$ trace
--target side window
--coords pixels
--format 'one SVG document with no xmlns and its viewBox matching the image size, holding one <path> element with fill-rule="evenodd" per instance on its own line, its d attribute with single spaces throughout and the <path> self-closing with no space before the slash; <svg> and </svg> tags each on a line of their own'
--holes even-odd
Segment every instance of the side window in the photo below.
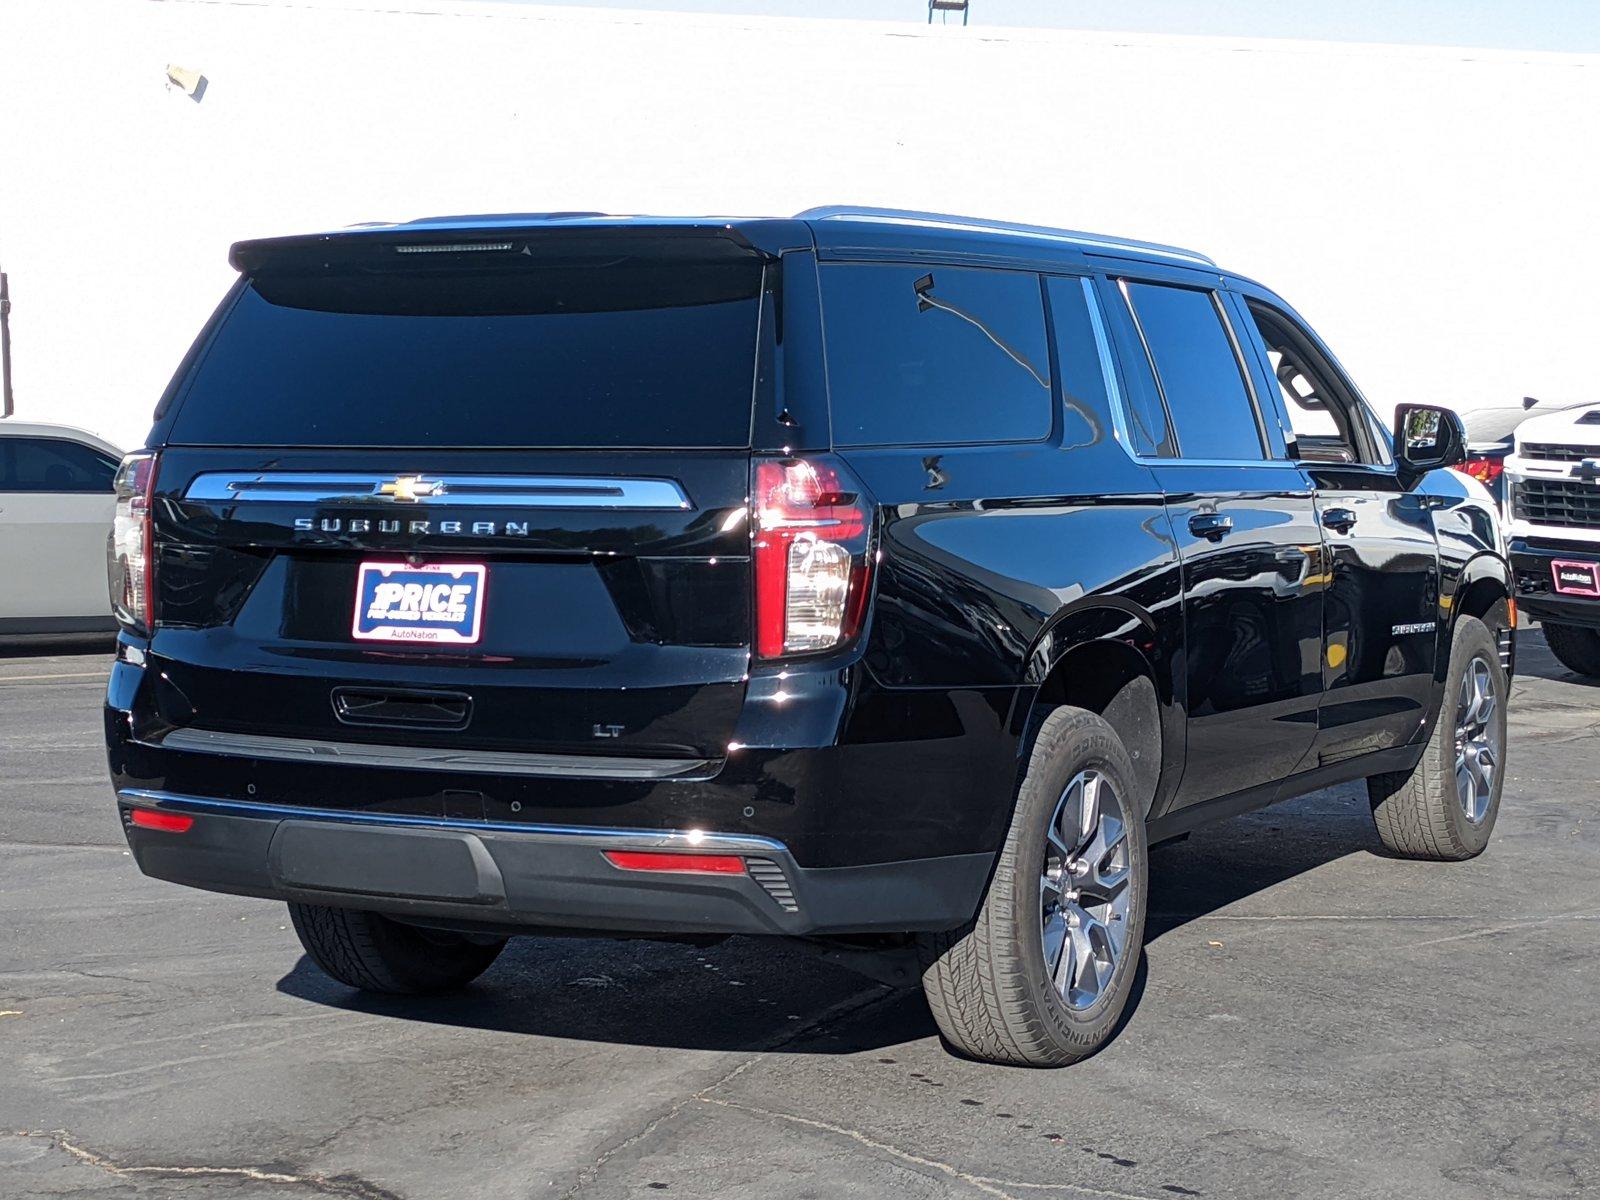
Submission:
<svg viewBox="0 0 1600 1200">
<path fill-rule="evenodd" d="M 1053 428 L 1048 345 L 1040 276 L 1027 272 L 941 267 L 833 263 L 820 269 L 834 443 L 843 446 L 869 446 L 1037 441 L 1048 437 Z"/>
<path fill-rule="evenodd" d="M 80 443 L 60 439 L 42 438 L 0 437 L 0 492 L 25 493 L 112 493 L 117 463 L 100 452 Z"/>
<path fill-rule="evenodd" d="M 1140 456 L 1170 458 L 1176 453 L 1171 430 L 1148 356 L 1138 350 L 1117 356 L 1121 372 L 1122 407 L 1130 449 Z M 1116 344 L 1126 347 L 1139 347 L 1141 338 L 1124 297 L 1119 294 L 1114 300 L 1102 285 L 1097 294 L 1104 302 L 1097 302 L 1095 311 L 1104 319 Z"/>
<path fill-rule="evenodd" d="M 1232 460 L 1260 460 L 1266 457 L 1261 429 L 1244 374 L 1213 294 L 1207 290 L 1125 281 L 1120 283 L 1148 352 L 1176 435 L 1178 456 L 1191 459 Z"/>
<path fill-rule="evenodd" d="M 1063 449 L 1109 441 L 1112 429 L 1106 375 L 1110 365 L 1102 357 L 1106 334 L 1096 329 L 1097 311 L 1091 308 L 1092 281 L 1076 277 L 1049 276 L 1046 280 L 1064 410 Z"/>
<path fill-rule="evenodd" d="M 1294 436 L 1296 455 L 1300 460 L 1337 463 L 1384 462 L 1378 441 L 1373 435 L 1362 405 L 1348 390 L 1317 349 L 1313 341 L 1286 316 L 1253 300 L 1246 303 L 1266 350 Z"/>
</svg>

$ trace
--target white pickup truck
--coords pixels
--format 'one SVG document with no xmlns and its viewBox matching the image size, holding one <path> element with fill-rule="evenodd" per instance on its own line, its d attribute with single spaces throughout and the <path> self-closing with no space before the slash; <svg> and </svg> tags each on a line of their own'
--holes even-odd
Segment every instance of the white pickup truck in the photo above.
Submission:
<svg viewBox="0 0 1600 1200">
<path fill-rule="evenodd" d="M 1504 460 L 1510 558 L 1516 576 L 1517 600 L 1521 611 L 1540 620 L 1551 650 L 1562 663 L 1579 674 L 1600 677 L 1600 407 L 1599 403 L 1568 408 L 1525 420 L 1517 427 L 1512 453 Z"/>
</svg>

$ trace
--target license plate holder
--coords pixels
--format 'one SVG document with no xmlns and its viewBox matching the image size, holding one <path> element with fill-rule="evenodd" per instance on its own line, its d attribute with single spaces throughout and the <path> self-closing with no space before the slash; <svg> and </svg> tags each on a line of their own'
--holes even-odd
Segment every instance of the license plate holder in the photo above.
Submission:
<svg viewBox="0 0 1600 1200">
<path fill-rule="evenodd" d="M 1589 597 L 1600 597 L 1600 563 L 1583 561 L 1554 560 L 1551 564 L 1555 590 L 1558 594 Z"/>
<path fill-rule="evenodd" d="M 351 633 L 355 640 L 468 645 L 477 643 L 481 637 L 487 566 L 481 563 L 437 563 L 417 565 L 400 562 L 365 561 L 358 565 Z"/>
</svg>

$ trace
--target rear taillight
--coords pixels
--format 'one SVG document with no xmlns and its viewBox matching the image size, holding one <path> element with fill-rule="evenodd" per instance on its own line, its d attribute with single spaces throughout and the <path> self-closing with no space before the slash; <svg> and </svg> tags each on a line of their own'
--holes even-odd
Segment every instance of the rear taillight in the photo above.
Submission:
<svg viewBox="0 0 1600 1200">
<path fill-rule="evenodd" d="M 1500 476 L 1504 469 L 1504 459 L 1497 457 L 1474 456 L 1468 458 L 1459 469 L 1471 477 L 1486 485 L 1490 484 Z"/>
<path fill-rule="evenodd" d="M 114 519 L 108 547 L 108 579 L 113 612 L 120 623 L 133 632 L 146 636 L 152 629 L 154 618 L 154 559 L 152 503 L 158 463 L 157 455 L 143 452 L 126 455 L 116 475 Z"/>
<path fill-rule="evenodd" d="M 870 585 L 870 510 L 860 486 L 838 461 L 821 456 L 808 458 L 764 459 L 754 462 L 752 489 L 757 657 L 768 659 L 820 652 L 841 646 L 859 633 Z"/>
</svg>

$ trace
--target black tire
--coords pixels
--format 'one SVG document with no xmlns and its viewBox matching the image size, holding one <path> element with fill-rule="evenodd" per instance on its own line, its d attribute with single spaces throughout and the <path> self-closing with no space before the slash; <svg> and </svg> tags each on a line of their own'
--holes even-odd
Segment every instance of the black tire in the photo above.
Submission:
<svg viewBox="0 0 1600 1200">
<path fill-rule="evenodd" d="M 1591 677 L 1600 677 L 1600 630 L 1571 625 L 1548 622 L 1542 622 L 1542 628 L 1549 648 L 1558 660 L 1570 670 L 1578 674 Z"/>
<path fill-rule="evenodd" d="M 1473 857 L 1485 849 L 1497 817 L 1505 771 L 1507 677 L 1501 667 L 1496 644 L 1487 626 L 1478 619 L 1463 616 L 1456 620 L 1441 708 L 1421 759 L 1413 770 L 1376 775 L 1367 779 L 1369 798 L 1378 835 L 1385 848 L 1402 858 L 1459 862 Z M 1473 663 L 1484 663 L 1494 686 L 1495 706 L 1487 733 L 1492 733 L 1498 752 L 1484 813 L 1476 822 L 1469 817 L 1457 783 L 1457 738 L 1463 682 Z"/>
<path fill-rule="evenodd" d="M 506 944 L 504 940 L 476 941 L 459 934 L 418 929 L 368 911 L 292 903 L 288 904 L 293 926 L 308 955 L 333 979 L 363 991 L 396 994 L 419 994 L 446 991 L 464 986 L 489 967 Z"/>
<path fill-rule="evenodd" d="M 976 919 L 961 929 L 919 937 L 925 993 L 945 1042 L 965 1056 L 994 1063 L 1045 1067 L 1069 1064 L 1096 1052 L 1114 1034 L 1128 1000 L 1142 950 L 1149 859 L 1141 807 L 1129 756 L 1112 727 L 1097 714 L 1063 706 L 1052 711 L 1040 729 L 1017 798 L 1013 821 Z M 1041 877 L 1046 873 L 1048 834 L 1062 804 L 1082 772 L 1097 772 L 1123 814 L 1121 851 L 1114 848 L 1100 859 L 1126 872 L 1126 912 L 1115 924 L 1125 929 L 1121 945 L 1093 1001 L 1076 1008 L 1057 989 L 1046 960 L 1047 888 Z M 1062 873 L 1063 886 L 1088 891 L 1101 876 L 1097 869 L 1091 877 Z M 1101 930 L 1113 928 L 1109 917 Z"/>
</svg>

